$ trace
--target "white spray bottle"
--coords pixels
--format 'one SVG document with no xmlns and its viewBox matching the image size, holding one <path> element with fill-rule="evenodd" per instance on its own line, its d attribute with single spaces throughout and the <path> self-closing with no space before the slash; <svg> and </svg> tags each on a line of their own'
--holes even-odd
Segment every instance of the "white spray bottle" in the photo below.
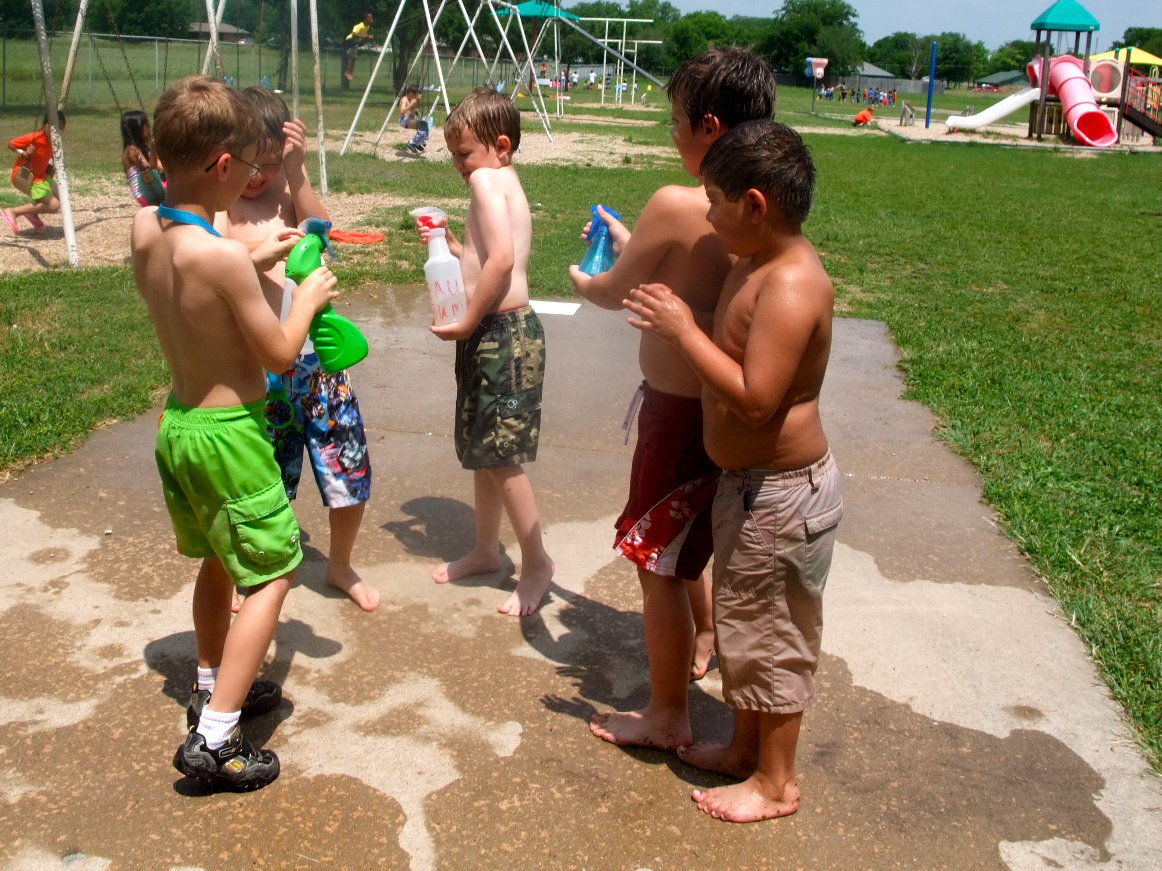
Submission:
<svg viewBox="0 0 1162 871">
<path fill-rule="evenodd" d="M 433 227 L 435 218 L 447 218 L 443 211 L 433 207 L 421 207 L 409 212 L 422 224 L 430 228 L 428 241 L 429 255 L 424 267 L 433 315 L 433 325 L 440 326 L 455 323 L 463 318 L 467 311 L 468 302 L 458 258 L 451 254 L 443 227 Z"/>
</svg>

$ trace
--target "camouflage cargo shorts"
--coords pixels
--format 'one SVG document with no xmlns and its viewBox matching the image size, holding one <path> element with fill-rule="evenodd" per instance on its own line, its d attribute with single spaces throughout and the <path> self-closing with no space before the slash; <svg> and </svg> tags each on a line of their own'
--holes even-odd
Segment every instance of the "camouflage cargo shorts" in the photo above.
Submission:
<svg viewBox="0 0 1162 871">
<path fill-rule="evenodd" d="M 531 462 L 536 456 L 539 439 L 543 380 L 545 368 L 545 343 L 543 325 L 530 306 L 487 316 L 469 339 L 458 342 L 456 360 L 457 412 L 454 435 L 457 457 L 465 469 L 484 469 Z"/>
</svg>

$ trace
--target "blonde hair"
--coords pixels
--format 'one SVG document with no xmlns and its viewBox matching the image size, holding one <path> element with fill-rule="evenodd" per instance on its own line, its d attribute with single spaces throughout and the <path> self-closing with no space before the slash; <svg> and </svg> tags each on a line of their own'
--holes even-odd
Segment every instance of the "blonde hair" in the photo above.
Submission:
<svg viewBox="0 0 1162 871">
<path fill-rule="evenodd" d="M 512 101 L 492 88 L 477 87 L 458 103 L 444 123 L 445 137 L 459 138 L 465 128 L 470 130 L 482 144 L 495 148 L 501 135 L 507 136 L 510 141 L 510 151 L 515 152 L 519 146 L 521 135 L 519 113 Z"/>
<path fill-rule="evenodd" d="M 158 101 L 152 126 L 154 146 L 159 158 L 168 172 L 202 168 L 222 152 L 241 150 L 258 142 L 262 133 L 262 123 L 257 111 L 245 101 L 239 92 L 208 76 L 191 76 L 180 80 L 168 89 Z"/>
</svg>

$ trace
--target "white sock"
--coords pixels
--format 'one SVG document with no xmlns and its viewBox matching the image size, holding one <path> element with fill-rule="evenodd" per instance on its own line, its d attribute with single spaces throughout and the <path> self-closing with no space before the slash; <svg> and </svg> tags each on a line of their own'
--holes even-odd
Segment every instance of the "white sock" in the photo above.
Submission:
<svg viewBox="0 0 1162 871">
<path fill-rule="evenodd" d="M 217 712 L 210 710 L 207 705 L 203 710 L 196 731 L 204 737 L 207 747 L 212 750 L 220 749 L 225 743 L 232 730 L 240 722 L 240 711 L 230 712 Z"/>
<path fill-rule="evenodd" d="M 197 669 L 197 689 L 208 691 L 212 693 L 216 685 L 216 677 L 218 672 L 218 668 L 205 669 L 199 666 Z"/>
</svg>

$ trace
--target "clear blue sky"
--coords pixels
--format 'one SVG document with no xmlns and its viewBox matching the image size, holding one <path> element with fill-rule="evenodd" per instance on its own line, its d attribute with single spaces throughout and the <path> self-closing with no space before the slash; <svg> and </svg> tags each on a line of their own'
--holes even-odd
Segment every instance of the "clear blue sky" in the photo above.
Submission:
<svg viewBox="0 0 1162 871">
<path fill-rule="evenodd" d="M 983 41 L 991 50 L 1012 39 L 1032 39 L 1029 24 L 1055 0 L 847 0 L 859 13 L 859 25 L 868 44 L 895 31 L 913 32 L 922 35 L 947 31 L 962 33 L 974 41 Z M 1105 50 L 1131 26 L 1162 27 L 1162 0 L 1080 0 L 1082 4 L 1101 24 L 1101 30 L 1094 35 L 1094 52 Z M 702 10 L 716 10 L 728 17 L 735 15 L 762 16 L 771 15 L 782 6 L 782 0 L 669 0 L 683 12 Z"/>
</svg>

